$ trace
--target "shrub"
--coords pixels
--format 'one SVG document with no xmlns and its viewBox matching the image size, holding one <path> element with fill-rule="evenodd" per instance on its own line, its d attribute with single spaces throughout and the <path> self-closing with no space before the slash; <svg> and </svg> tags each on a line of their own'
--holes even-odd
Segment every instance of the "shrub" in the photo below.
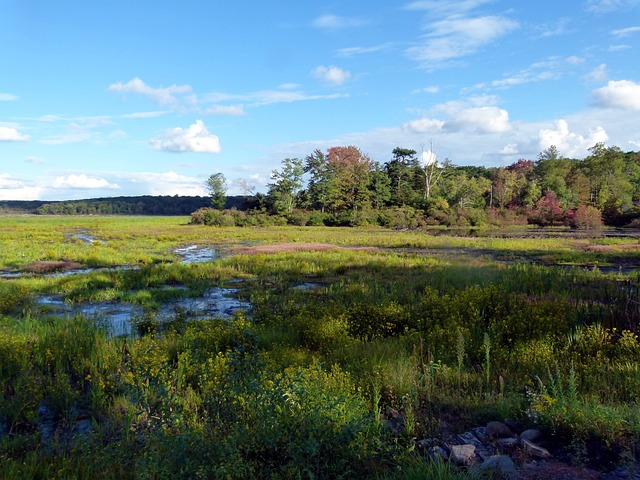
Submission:
<svg viewBox="0 0 640 480">
<path fill-rule="evenodd" d="M 560 203 L 552 191 L 547 191 L 538 201 L 529 216 L 529 223 L 541 226 L 550 226 L 564 223 L 564 211 Z"/>
<path fill-rule="evenodd" d="M 597 229 L 602 228 L 603 224 L 601 212 L 595 207 L 581 205 L 577 209 L 567 212 L 566 221 L 569 226 L 574 229 Z"/>
</svg>

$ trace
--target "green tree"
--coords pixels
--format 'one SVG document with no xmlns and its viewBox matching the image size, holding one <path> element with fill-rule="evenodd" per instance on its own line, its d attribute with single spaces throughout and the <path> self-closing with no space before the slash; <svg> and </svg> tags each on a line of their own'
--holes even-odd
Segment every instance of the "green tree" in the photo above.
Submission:
<svg viewBox="0 0 640 480">
<path fill-rule="evenodd" d="M 218 173 L 213 174 L 207 179 L 206 184 L 207 189 L 211 198 L 212 206 L 217 209 L 222 209 L 225 207 L 227 196 L 227 190 L 226 179 L 222 173 L 218 172 Z"/>
<path fill-rule="evenodd" d="M 332 199 L 332 206 L 335 211 L 361 210 L 369 206 L 370 194 L 368 187 L 372 170 L 374 164 L 370 158 L 354 146 L 330 147 L 327 152 L 327 160 L 335 181 L 335 194 Z"/>
<path fill-rule="evenodd" d="M 408 204 L 414 203 L 416 195 L 415 189 L 416 181 L 416 174 L 419 170 L 419 166 L 415 150 L 406 148 L 396 147 L 392 152 L 393 156 L 391 160 L 384 165 L 384 170 L 389 179 L 391 196 L 390 201 L 393 205 L 397 205 L 402 206 Z"/>
<path fill-rule="evenodd" d="M 321 150 L 317 149 L 305 158 L 305 172 L 309 173 L 310 177 L 306 194 L 310 207 L 316 209 L 320 209 L 323 214 L 332 203 L 333 198 L 337 195 L 334 175 L 326 155 Z"/>
<path fill-rule="evenodd" d="M 376 161 L 370 175 L 370 179 L 369 186 L 371 203 L 374 208 L 378 209 L 386 205 L 390 201 L 391 197 L 390 180 L 384 169 Z"/>
<path fill-rule="evenodd" d="M 601 209 L 608 203 L 619 204 L 623 209 L 629 207 L 632 202 L 633 187 L 628 177 L 624 174 L 625 164 L 625 155 L 618 146 L 606 147 L 604 143 L 598 143 L 589 149 L 590 155 L 583 160 L 581 168 L 589 181 L 590 191 L 590 203 L 594 206 Z"/>
<path fill-rule="evenodd" d="M 269 184 L 269 190 L 267 195 L 270 200 L 274 213 L 281 214 L 290 214 L 297 205 L 298 195 L 303 185 L 303 176 L 305 172 L 303 161 L 297 158 L 287 158 L 282 161 L 282 170 L 273 170 L 271 176 L 273 183 Z"/>
</svg>

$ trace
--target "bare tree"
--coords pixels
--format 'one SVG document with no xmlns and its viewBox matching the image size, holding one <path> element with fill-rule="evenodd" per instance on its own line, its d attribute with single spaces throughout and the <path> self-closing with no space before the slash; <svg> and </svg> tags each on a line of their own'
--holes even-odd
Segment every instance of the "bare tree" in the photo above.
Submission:
<svg viewBox="0 0 640 480">
<path fill-rule="evenodd" d="M 421 144 L 421 154 L 420 161 L 424 176 L 424 200 L 427 201 L 430 197 L 432 190 L 437 184 L 442 175 L 450 164 L 449 158 L 445 158 L 441 165 L 439 161 L 438 162 L 437 146 L 434 146 L 433 141 L 429 140 L 429 149 L 425 150 L 424 144 Z"/>
</svg>

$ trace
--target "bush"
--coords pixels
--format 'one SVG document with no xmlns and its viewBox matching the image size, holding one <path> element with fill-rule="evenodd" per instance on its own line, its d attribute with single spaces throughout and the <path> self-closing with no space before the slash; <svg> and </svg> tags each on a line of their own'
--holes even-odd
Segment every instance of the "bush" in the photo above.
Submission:
<svg viewBox="0 0 640 480">
<path fill-rule="evenodd" d="M 567 212 L 566 221 L 569 226 L 574 229 L 597 229 L 602 228 L 603 224 L 601 212 L 597 208 L 589 206 L 583 206 L 581 205 L 575 210 Z"/>
</svg>

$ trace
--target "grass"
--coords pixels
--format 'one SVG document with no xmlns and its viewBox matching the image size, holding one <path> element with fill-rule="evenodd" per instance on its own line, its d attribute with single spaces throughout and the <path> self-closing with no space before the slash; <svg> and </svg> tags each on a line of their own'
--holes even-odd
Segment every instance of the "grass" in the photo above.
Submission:
<svg viewBox="0 0 640 480">
<path fill-rule="evenodd" d="M 639 286 L 637 272 L 606 274 L 595 269 L 565 268 L 546 265 L 559 262 L 599 264 L 635 261 L 638 240 L 591 238 L 536 238 L 458 237 L 379 229 L 301 228 L 216 228 L 187 225 L 187 219 L 155 217 L 2 217 L 0 269 L 22 269 L 35 261 L 72 261 L 95 266 L 135 265 L 132 269 L 106 269 L 70 276 L 34 275 L 0 280 L 0 433 L 0 476 L 8 478 L 88 478 L 109 470 L 111 478 L 467 478 L 470 474 L 424 460 L 413 452 L 411 439 L 442 436 L 438 421 L 445 415 L 454 431 L 508 416 L 539 427 L 590 454 L 602 467 L 629 455 L 639 440 Z M 164 328 L 153 327 L 146 335 L 115 339 L 91 319 L 48 316 L 33 303 L 35 294 L 61 294 L 67 302 L 110 301 L 134 303 L 149 311 L 178 296 L 197 296 L 213 285 L 232 284 L 252 305 L 251 315 L 238 314 L 231 320 L 210 319 L 187 321 L 179 315 Z M 225 253 L 240 245 L 272 245 L 293 242 L 299 248 L 246 249 L 205 264 L 182 265 L 173 250 L 189 245 L 213 246 Z M 37 433 L 43 404 L 55 415 L 55 439 L 43 439 Z M 407 429 L 391 436 L 381 415 L 392 408 L 404 416 Z M 78 414 L 91 416 L 92 435 L 74 434 Z M 100 240 L 88 246 L 71 238 L 79 230 Z M 305 243 L 326 243 L 341 248 L 306 251 Z M 307 289 L 294 288 L 307 281 L 317 286 Z"/>
</svg>

